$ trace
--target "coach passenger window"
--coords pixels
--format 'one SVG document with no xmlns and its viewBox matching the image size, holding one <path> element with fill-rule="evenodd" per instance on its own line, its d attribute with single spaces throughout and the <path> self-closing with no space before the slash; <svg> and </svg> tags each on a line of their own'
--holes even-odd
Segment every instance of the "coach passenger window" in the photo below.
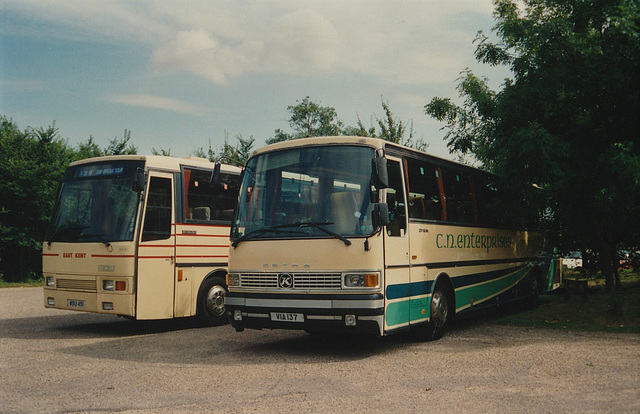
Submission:
<svg viewBox="0 0 640 414">
<path fill-rule="evenodd" d="M 184 167 L 184 173 L 185 215 L 186 220 L 203 221 L 214 221 L 214 220 L 230 222 L 234 207 L 237 198 L 239 185 L 239 176 L 222 173 L 220 175 L 218 183 L 212 183 L 212 177 L 213 171 Z"/>
<path fill-rule="evenodd" d="M 407 158 L 409 187 L 409 215 L 410 219 L 427 220 L 442 220 L 442 202 L 440 195 L 438 184 L 438 172 L 435 166 L 425 161 L 421 161 Z"/>
<path fill-rule="evenodd" d="M 478 176 L 475 181 L 476 187 L 476 196 L 478 208 L 479 222 L 484 225 L 497 225 L 501 224 L 499 218 L 504 214 L 502 211 L 503 206 L 499 199 L 498 189 L 492 179 L 488 176 Z"/>
<path fill-rule="evenodd" d="M 459 171 L 448 169 L 444 169 L 443 174 L 444 190 L 446 198 L 447 217 L 447 221 L 466 223 L 470 223 L 474 221 L 473 207 L 471 202 L 472 200 L 470 189 L 470 184 L 467 175 Z"/>
<path fill-rule="evenodd" d="M 390 222 L 387 227 L 387 232 L 389 236 L 404 236 L 406 231 L 406 218 L 405 201 L 402 176 L 399 162 L 390 160 L 388 162 L 389 187 L 387 190 L 387 202 L 389 210 Z"/>
</svg>

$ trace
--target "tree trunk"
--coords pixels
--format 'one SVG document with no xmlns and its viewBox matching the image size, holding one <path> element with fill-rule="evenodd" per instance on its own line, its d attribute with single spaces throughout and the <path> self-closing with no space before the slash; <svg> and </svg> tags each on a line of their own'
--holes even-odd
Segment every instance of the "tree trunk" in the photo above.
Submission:
<svg viewBox="0 0 640 414">
<path fill-rule="evenodd" d="M 620 261 L 617 251 L 614 250 L 612 256 L 612 266 L 614 275 L 615 287 L 618 290 L 621 286 L 620 277 L 618 269 Z"/>
<path fill-rule="evenodd" d="M 602 231 L 601 224 L 597 217 L 594 210 L 591 215 L 591 223 L 596 244 L 600 255 L 599 260 L 599 266 L 605 278 L 605 284 L 606 292 L 612 295 L 615 291 L 616 286 L 611 252 L 612 250 L 611 245 L 613 244 L 608 243 Z"/>
<path fill-rule="evenodd" d="M 616 285 L 615 280 L 614 269 L 612 265 L 612 261 L 609 249 L 605 248 L 600 251 L 600 267 L 605 277 L 605 282 L 606 292 L 609 294 L 614 294 Z"/>
</svg>

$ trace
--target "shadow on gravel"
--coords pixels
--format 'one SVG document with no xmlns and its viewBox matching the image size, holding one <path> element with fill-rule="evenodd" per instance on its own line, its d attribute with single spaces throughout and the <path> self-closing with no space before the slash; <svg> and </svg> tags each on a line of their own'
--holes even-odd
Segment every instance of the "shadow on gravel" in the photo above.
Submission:
<svg viewBox="0 0 640 414">
<path fill-rule="evenodd" d="M 359 360 L 393 351 L 407 345 L 408 341 L 401 335 L 385 338 L 344 335 L 313 336 L 299 331 L 260 331 L 237 333 L 227 326 L 206 329 L 180 330 L 148 335 L 123 337 L 101 341 L 94 343 L 67 347 L 58 351 L 81 356 L 137 362 L 172 364 L 238 365 L 242 366 L 287 363 L 313 364 L 329 362 Z"/>
<path fill-rule="evenodd" d="M 178 331 L 186 329 L 200 328 L 205 327 L 194 318 L 177 318 L 179 319 L 162 320 L 142 321 L 122 319 L 107 322 L 97 323 L 91 323 L 83 325 L 74 325 L 58 328 L 59 330 L 80 335 L 85 335 L 99 337 L 124 337 L 155 334 Z"/>
<path fill-rule="evenodd" d="M 112 338 L 154 334 L 203 327 L 195 318 L 187 318 L 153 321 L 141 321 L 129 320 L 108 315 L 84 314 L 71 314 L 40 317 L 8 319 L 0 320 L 0 338 L 29 339 L 43 339 L 80 338 Z"/>
<path fill-rule="evenodd" d="M 478 327 L 479 325 L 492 323 L 506 316 L 523 312 L 532 309 L 532 305 L 521 302 L 512 302 L 500 305 L 477 309 L 467 313 L 457 314 L 452 324 L 452 331 L 469 329 Z M 541 297 L 535 307 L 545 304 L 550 302 L 549 298 Z"/>
<path fill-rule="evenodd" d="M 311 335 L 302 333 L 298 336 L 274 342 L 252 342 L 245 350 L 259 354 L 268 354 L 280 356 L 285 358 L 306 359 L 310 357 L 319 358 L 324 360 L 329 359 L 333 361 L 360 359 L 394 351 L 411 343 L 411 339 L 406 334 L 400 334 L 387 337 L 341 334 L 317 334 Z"/>
<path fill-rule="evenodd" d="M 518 312 L 518 308 L 509 307 L 485 310 L 456 318 L 450 332 L 441 340 L 431 343 L 418 343 L 406 332 L 384 337 L 338 334 L 309 334 L 299 331 L 272 330 L 236 332 L 228 325 L 217 327 L 202 327 L 195 318 L 154 321 L 132 321 L 105 315 L 79 313 L 62 314 L 40 317 L 0 320 L 0 338 L 10 338 L 26 340 L 60 340 L 53 343 L 52 351 L 92 358 L 123 361 L 173 364 L 246 365 L 261 365 L 291 362 L 309 364 L 342 361 L 359 360 L 394 352 L 411 350 L 418 352 L 430 348 L 437 352 L 458 352 L 460 347 L 489 346 L 496 343 L 495 338 L 484 338 L 483 325 L 492 324 L 493 320 L 504 316 L 505 312 Z M 500 338 L 497 342 L 505 344 Z"/>
</svg>

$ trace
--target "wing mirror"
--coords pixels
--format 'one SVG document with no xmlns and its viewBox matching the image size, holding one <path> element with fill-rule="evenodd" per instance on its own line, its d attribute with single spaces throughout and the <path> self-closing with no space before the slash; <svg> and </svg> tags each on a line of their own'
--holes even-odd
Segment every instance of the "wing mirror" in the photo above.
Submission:
<svg viewBox="0 0 640 414">
<path fill-rule="evenodd" d="M 374 185 L 378 190 L 390 187 L 389 186 L 389 181 L 387 163 L 387 159 L 384 157 L 377 157 L 372 160 L 372 181 Z"/>
<path fill-rule="evenodd" d="M 388 204 L 384 203 L 373 203 L 372 220 L 372 224 L 376 229 L 389 224 L 390 220 Z"/>
<path fill-rule="evenodd" d="M 145 171 L 141 168 L 138 168 L 134 176 L 132 189 L 135 191 L 140 193 L 144 191 L 146 184 L 146 175 Z"/>
</svg>

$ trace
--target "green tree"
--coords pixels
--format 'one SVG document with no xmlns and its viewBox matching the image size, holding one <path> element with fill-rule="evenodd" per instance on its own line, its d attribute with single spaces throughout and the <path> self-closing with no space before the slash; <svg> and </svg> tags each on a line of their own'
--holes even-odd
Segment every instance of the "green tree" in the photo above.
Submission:
<svg viewBox="0 0 640 414">
<path fill-rule="evenodd" d="M 598 0 L 587 2 L 579 0 L 495 0 L 496 33 L 500 41 L 496 44 L 480 32 L 477 37 L 476 60 L 489 65 L 508 65 L 513 75 L 498 93 L 490 90 L 485 79 L 478 78 L 470 71 L 464 71 L 458 82 L 458 90 L 464 102 L 460 106 L 447 98 L 434 98 L 425 107 L 426 113 L 446 124 L 446 139 L 451 152 L 471 153 L 489 169 L 503 177 L 507 186 L 534 182 L 542 186 L 546 197 L 533 200 L 541 209 L 546 208 L 555 234 L 599 253 L 601 269 L 606 277 L 607 288 L 611 293 L 615 289 L 616 249 L 628 243 L 637 243 L 640 231 L 640 144 L 638 137 L 640 122 L 640 4 L 635 0 Z"/>
<path fill-rule="evenodd" d="M 104 151 L 95 143 L 93 136 L 90 136 L 87 142 L 79 143 L 76 152 L 75 158 L 78 160 L 97 157 L 104 155 Z"/>
<path fill-rule="evenodd" d="M 287 133 L 279 129 L 276 130 L 273 137 L 266 140 L 267 144 L 306 137 L 323 136 L 330 136 L 341 135 L 343 127 L 343 123 L 338 117 L 335 108 L 331 107 L 323 107 L 314 101 L 313 103 L 308 96 L 294 106 L 288 106 L 287 109 L 291 114 L 289 121 L 289 125 L 293 129 L 293 133 Z"/>
<path fill-rule="evenodd" d="M 206 154 L 202 148 L 195 151 L 195 156 L 206 158 L 213 162 L 219 162 L 244 167 L 253 148 L 256 139 L 252 136 L 247 139 L 243 138 L 241 134 L 236 135 L 236 139 L 238 142 L 235 146 L 229 143 L 228 133 L 225 130 L 225 139 L 222 148 L 216 152 L 209 142 L 209 148 Z"/>
<path fill-rule="evenodd" d="M 371 125 L 368 129 L 358 116 L 357 126 L 346 126 L 339 118 L 334 107 L 322 107 L 316 102 L 312 102 L 308 96 L 294 106 L 290 106 L 286 108 L 291 114 L 289 125 L 295 132 L 287 133 L 280 129 L 275 130 L 274 136 L 266 140 L 267 144 L 301 138 L 316 136 L 352 136 L 375 137 L 421 150 L 425 150 L 428 146 L 424 140 L 415 138 L 413 128 L 413 122 L 408 122 L 397 120 L 392 112 L 388 103 L 380 99 L 385 116 L 380 119 L 373 113 Z M 373 120 L 377 126 L 377 130 Z"/>
<path fill-rule="evenodd" d="M 248 159 L 254 144 L 255 140 L 252 135 L 248 139 L 244 139 L 241 134 L 235 136 L 238 143 L 234 146 L 229 143 L 227 137 L 221 150 L 214 158 L 213 161 L 220 162 L 243 167 Z"/>
<path fill-rule="evenodd" d="M 421 138 L 416 139 L 413 128 L 413 121 L 406 122 L 395 118 L 390 108 L 389 103 L 382 99 L 381 103 L 384 113 L 384 118 L 378 118 L 375 114 L 373 115 L 379 128 L 379 132 L 375 132 L 375 127 L 372 126 L 368 132 L 373 132 L 372 137 L 376 137 L 423 151 L 427 150 L 428 144 Z M 362 122 L 358 120 L 359 129 L 362 130 Z"/>
<path fill-rule="evenodd" d="M 193 153 L 194 156 L 207 159 L 210 161 L 215 162 L 216 155 L 214 150 L 211 144 L 211 141 L 209 141 L 209 145 L 208 150 L 206 153 L 203 148 L 196 149 Z"/>
<path fill-rule="evenodd" d="M 130 142 L 131 138 L 131 131 L 126 129 L 125 128 L 123 138 L 114 137 L 114 139 L 110 140 L 108 147 L 104 151 L 104 155 L 133 155 L 137 154 L 137 147 L 133 146 Z"/>
<path fill-rule="evenodd" d="M 372 124 L 368 129 L 358 115 L 358 120 L 356 126 L 346 126 L 342 131 L 345 136 L 353 136 L 372 137 L 376 137 L 377 133 L 374 125 Z"/>
<path fill-rule="evenodd" d="M 164 148 L 160 147 L 160 150 L 156 150 L 155 147 L 151 149 L 151 151 L 152 155 L 167 156 L 171 156 L 171 150 L 165 150 Z"/>
<path fill-rule="evenodd" d="M 3 278 L 8 281 L 19 281 L 31 278 L 38 279 L 41 275 L 41 244 L 50 221 L 55 202 L 57 189 L 67 166 L 75 157 L 73 149 L 69 147 L 66 141 L 60 138 L 55 124 L 47 128 L 33 129 L 29 128 L 22 132 L 14 122 L 0 115 L 0 195 L 0 265 Z"/>
<path fill-rule="evenodd" d="M 123 138 L 115 137 L 109 141 L 109 145 L 102 150 L 91 135 L 86 142 L 79 143 L 76 152 L 75 160 L 77 160 L 109 155 L 133 155 L 137 154 L 137 147 L 130 144 L 131 138 L 131 131 L 126 129 L 125 128 Z M 153 154 L 157 153 L 155 149 L 151 149 Z"/>
</svg>

